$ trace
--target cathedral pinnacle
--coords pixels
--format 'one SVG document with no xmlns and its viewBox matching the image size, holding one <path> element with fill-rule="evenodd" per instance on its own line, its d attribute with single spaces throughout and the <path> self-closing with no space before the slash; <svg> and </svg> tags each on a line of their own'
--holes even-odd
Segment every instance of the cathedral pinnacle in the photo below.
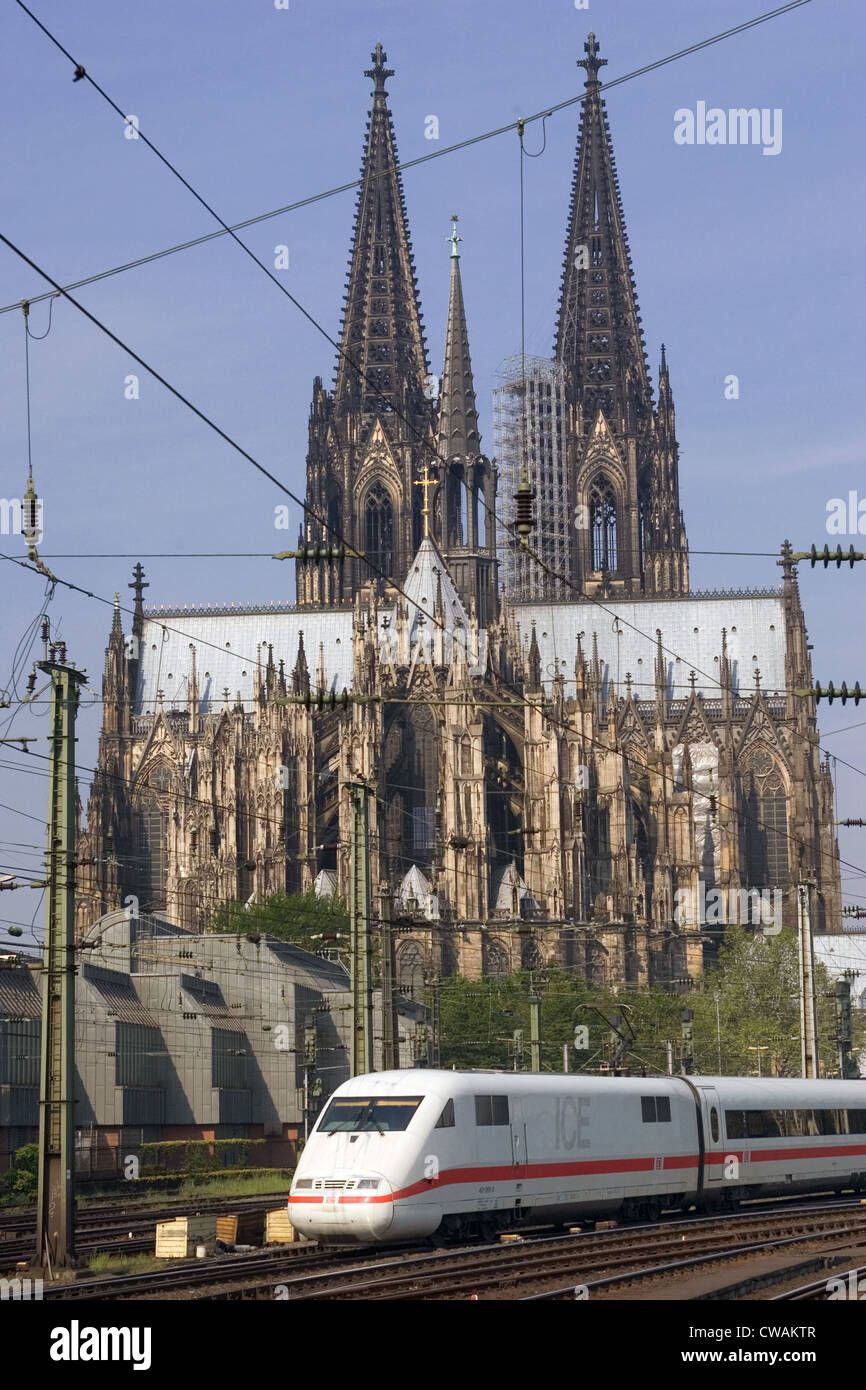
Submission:
<svg viewBox="0 0 866 1390">
<path fill-rule="evenodd" d="M 374 95 L 386 95 L 385 83 L 386 79 L 394 74 L 394 70 L 386 67 L 387 55 L 381 43 L 377 43 L 375 48 L 371 54 L 373 65 L 371 69 L 365 70 L 365 75 L 374 80 Z"/>
<path fill-rule="evenodd" d="M 458 214 L 453 214 L 451 218 L 452 224 L 452 232 L 448 240 L 451 245 L 451 255 L 453 259 L 459 257 L 459 251 L 458 246 L 459 242 L 463 240 L 462 236 L 458 235 L 457 228 L 458 218 Z"/>
<path fill-rule="evenodd" d="M 607 65 L 608 60 L 599 57 L 599 47 L 594 34 L 590 32 L 584 47 L 586 58 L 579 60 L 577 65 L 583 67 L 587 73 L 587 86 L 596 85 L 598 81 L 598 72 L 601 66 Z"/>
</svg>

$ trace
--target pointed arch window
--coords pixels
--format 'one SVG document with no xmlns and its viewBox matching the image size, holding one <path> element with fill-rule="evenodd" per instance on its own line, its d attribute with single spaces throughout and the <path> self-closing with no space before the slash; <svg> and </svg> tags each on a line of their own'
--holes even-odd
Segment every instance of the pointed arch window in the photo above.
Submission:
<svg viewBox="0 0 866 1390">
<path fill-rule="evenodd" d="M 471 776 L 473 771 L 472 744 L 469 735 L 464 733 L 459 740 L 460 760 L 460 776 Z"/>
<path fill-rule="evenodd" d="M 166 904 L 168 814 L 160 798 L 148 786 L 136 798 L 133 814 L 133 830 L 134 838 L 133 861 L 136 890 L 142 910 L 149 911 L 164 909 Z M 149 780 L 152 787 L 156 773 L 152 773 Z"/>
<path fill-rule="evenodd" d="M 416 942 L 410 941 L 402 945 L 398 951 L 396 963 L 397 985 L 399 992 L 406 997 L 416 999 L 422 998 L 425 984 L 425 959 L 421 948 Z"/>
<path fill-rule="evenodd" d="M 784 887 L 790 883 L 790 869 L 788 849 L 787 798 L 783 777 L 775 759 L 768 749 L 761 748 L 749 753 L 741 763 L 741 814 L 740 821 L 742 860 L 745 870 L 744 879 L 746 887 L 758 889 Z"/>
<path fill-rule="evenodd" d="M 365 507 L 365 547 L 367 560 L 371 567 L 390 577 L 393 570 L 393 507 L 388 492 L 381 483 L 374 483 L 368 492 Z"/>
<path fill-rule="evenodd" d="M 483 960 L 483 971 L 485 975 L 502 978 L 508 975 L 510 971 L 509 956 L 505 947 L 500 941 L 493 939 L 484 943 Z"/>
<path fill-rule="evenodd" d="M 617 525 L 616 500 L 613 488 L 609 480 L 602 476 L 595 483 L 590 493 L 590 526 L 592 545 L 593 569 L 598 571 L 605 570 L 614 572 L 617 568 Z"/>
</svg>

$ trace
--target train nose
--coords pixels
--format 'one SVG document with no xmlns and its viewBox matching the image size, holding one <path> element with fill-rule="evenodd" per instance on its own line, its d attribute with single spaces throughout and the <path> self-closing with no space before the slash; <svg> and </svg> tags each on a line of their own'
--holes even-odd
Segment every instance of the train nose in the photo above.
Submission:
<svg viewBox="0 0 866 1390">
<path fill-rule="evenodd" d="M 325 1242 L 347 1241 L 369 1242 L 385 1240 L 393 1220 L 393 1196 L 391 1187 L 385 1178 L 377 1175 L 346 1178 L 329 1177 L 296 1180 L 288 1199 L 288 1215 L 293 1228 L 310 1238 Z"/>
</svg>

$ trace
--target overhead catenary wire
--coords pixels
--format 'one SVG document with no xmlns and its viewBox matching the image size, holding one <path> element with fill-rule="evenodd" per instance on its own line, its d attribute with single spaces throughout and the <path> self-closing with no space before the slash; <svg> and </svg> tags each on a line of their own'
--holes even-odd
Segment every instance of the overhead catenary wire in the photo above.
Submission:
<svg viewBox="0 0 866 1390">
<path fill-rule="evenodd" d="M 354 179 L 270 211 L 125 263 L 68 284 L 65 290 L 74 290 L 230 234 L 360 187 L 363 180 Z M 604 85 L 607 91 L 803 6 L 812 0 L 790 0 L 790 2 L 609 81 Z M 396 165 L 398 172 L 422 165 L 515 130 L 518 122 L 513 121 Z M 584 100 L 581 94 L 561 101 L 522 119 L 524 125 L 543 120 Z M 56 37 L 21 0 L 15 1 L 77 70 L 80 66 Z M 128 125 L 128 118 L 84 70 L 84 77 L 112 106 Z M 54 296 L 49 292 L 29 297 L 31 304 Z M 0 308 L 0 314 L 20 309 L 19 301 Z M 146 139 L 139 130 L 139 138 Z"/>
<path fill-rule="evenodd" d="M 161 161 L 196 199 L 221 225 L 224 232 L 230 234 L 241 248 L 328 342 L 337 349 L 338 353 L 381 399 L 383 394 L 359 367 L 345 350 L 256 255 L 232 230 L 204 198 L 147 137 L 138 130 L 138 135 Z M 345 545 L 345 539 L 328 522 L 281 484 L 261 465 L 243 450 L 191 403 L 107 329 L 74 299 L 5 238 L 0 235 L 1 239 L 54 286 L 55 291 L 63 294 L 93 322 L 107 332 L 110 337 L 183 402 L 188 405 L 226 440 L 306 512 L 311 513 L 316 521 Z M 789 4 L 785 5 L 690 47 L 605 84 L 605 91 L 624 82 L 708 45 L 810 2 L 810 0 L 794 0 Z M 507 129 L 516 128 L 520 137 L 521 231 L 521 278 L 523 274 L 523 128 L 526 122 L 525 118 L 521 118 Z M 451 461 L 439 455 L 417 428 L 397 410 L 396 414 L 412 431 L 426 450 L 447 469 L 451 467 Z M 81 66 L 21 0 L 15 1 L 35 22 L 74 66 L 77 72 Z M 569 577 L 558 574 L 524 542 L 523 549 L 531 559 L 553 577 L 564 581 L 575 593 L 579 592 Z M 127 125 L 128 119 L 120 106 L 85 72 L 88 81 Z M 539 114 L 533 119 L 544 119 L 552 112 L 585 100 L 585 92 Z M 588 598 L 592 603 L 610 616 L 617 617 L 616 613 L 597 598 L 580 593 L 582 598 Z M 628 620 L 620 620 L 650 643 L 655 639 Z M 482 495 L 482 505 L 495 522 L 504 524 L 494 508 L 490 507 Z M 524 288 L 521 279 L 521 331 L 524 336 Z M 713 674 L 699 671 L 712 685 L 722 685 Z M 662 651 L 681 660 L 677 653 L 663 646 Z M 367 561 L 371 569 L 382 577 L 381 571 Z M 470 488 L 467 480 L 462 478 L 463 486 Z M 364 183 L 363 179 L 356 182 L 359 186 Z"/>
<path fill-rule="evenodd" d="M 359 375 L 363 378 L 367 385 L 381 397 L 382 393 L 359 367 L 345 350 L 300 302 L 274 274 L 234 232 L 213 208 L 192 185 L 146 136 L 139 129 L 137 133 L 157 157 L 180 181 L 183 185 L 196 199 L 221 225 L 225 233 L 230 234 L 240 247 L 268 277 L 305 317 L 326 339 Z M 767 18 L 771 18 L 790 9 L 799 7 L 800 3 L 808 3 L 808 0 L 795 0 L 794 4 L 784 6 L 741 26 L 736 26 L 720 35 L 657 62 L 605 84 L 605 91 L 617 85 L 654 68 L 674 60 L 720 39 L 762 22 Z M 524 254 L 524 195 L 523 162 L 524 155 L 523 130 L 526 121 L 521 117 L 511 128 L 516 128 L 519 136 L 520 148 L 520 260 L 521 282 L 521 357 L 525 360 L 525 277 Z M 524 542 L 523 549 L 531 560 L 553 577 L 566 583 L 572 590 L 583 598 L 589 597 L 592 603 L 610 616 L 618 616 L 615 612 L 595 596 L 587 596 L 577 589 L 570 577 L 558 573 L 550 566 Z M 395 413 L 412 431 L 426 450 L 447 469 L 452 467 L 451 461 L 439 455 L 420 432 L 398 409 Z M 311 513 L 316 521 L 345 544 L 345 539 L 311 508 L 283 486 L 282 490 L 305 511 Z M 34 21 L 78 70 L 78 66 L 72 56 L 23 3 L 23 0 L 16 0 L 20 7 L 27 12 Z M 128 118 L 122 109 L 88 73 L 86 78 L 94 88 L 127 125 Z M 553 110 L 585 100 L 585 93 L 555 107 L 550 112 L 538 113 L 538 118 L 542 119 L 546 137 L 546 127 L 544 123 L 547 117 Z M 490 506 L 482 495 L 481 500 L 485 510 L 494 522 L 505 525 L 495 508 Z M 649 642 L 653 644 L 653 637 L 626 619 L 621 619 L 626 625 Z M 151 368 L 133 353 L 133 357 L 147 370 L 171 390 L 170 385 Z M 262 471 L 271 481 L 278 482 L 273 476 L 244 451 L 240 450 L 246 458 Z M 701 675 L 712 684 L 723 688 L 713 673 L 700 671 Z M 662 649 L 666 654 L 682 660 L 677 653 L 663 645 Z M 526 420 L 524 411 L 524 461 L 526 454 Z M 67 294 L 73 304 L 87 314 L 86 310 Z M 51 281 L 55 286 L 55 292 L 65 293 L 60 286 Z M 174 392 L 185 404 L 192 405 L 176 391 Z M 469 483 L 465 477 L 460 480 L 469 491 Z M 202 413 L 192 406 L 201 419 L 205 419 Z M 109 330 L 109 334 L 120 346 L 119 341 Z M 215 427 L 224 439 L 229 438 Z M 86 315 L 100 326 L 93 316 Z M 358 180 L 356 184 L 361 185 L 365 180 Z M 543 153 L 544 145 L 537 153 Z"/>
<path fill-rule="evenodd" d="M 760 817 L 744 812 L 741 806 L 734 806 L 717 797 L 716 802 L 717 807 L 731 812 L 738 817 L 744 817 L 757 828 L 772 829 L 774 833 L 778 834 L 774 827 L 768 826 Z M 236 813 L 236 808 L 225 806 L 206 798 L 194 798 L 185 793 L 180 793 L 180 798 L 217 810 Z M 79 771 L 87 771 L 95 776 L 99 775 L 104 779 L 130 785 L 133 779 L 128 779 L 93 768 L 80 767 Z M 862 867 L 837 857 L 830 852 L 819 847 L 817 854 L 831 858 L 833 862 L 861 873 L 866 872 Z M 584 737 L 583 742 L 607 751 L 607 745 L 598 739 Z M 806 842 L 786 831 L 785 838 L 789 844 L 806 846 Z M 251 819 L 268 821 L 272 824 L 282 824 L 277 818 L 252 813 Z M 675 775 L 664 772 L 662 776 L 665 781 L 669 781 L 675 790 L 676 780 Z M 26 758 L 34 757 L 47 760 L 47 755 L 27 753 Z M 517 703 L 521 705 L 531 703 L 525 698 Z M 25 767 L 19 765 L 20 770 L 27 771 Z"/>
<path fill-rule="evenodd" d="M 751 21 L 749 25 L 740 26 L 735 30 L 730 31 L 726 31 L 726 35 L 728 33 L 735 32 L 739 32 L 739 29 L 749 27 L 751 27 L 751 23 L 756 23 L 761 22 L 765 18 L 772 17 L 770 16 L 764 16 L 754 21 Z M 777 13 L 780 13 L 788 9 L 796 8 L 797 4 L 793 5 L 790 5 L 781 7 L 780 10 L 772 12 L 773 15 Z M 641 634 L 647 638 L 647 640 L 652 641 L 652 638 L 648 635 L 650 634 Z M 306 313 L 306 312 L 303 308 L 303 306 L 298 305 L 302 312 Z M 808 1 L 806 0 L 798 0 L 798 3 L 805 3 Z M 115 107 L 115 109 L 119 111 L 122 116 L 123 114 L 119 108 Z M 575 100 L 575 101 L 584 99 L 581 97 L 573 99 Z M 651 70 L 648 68 L 644 68 L 646 69 L 642 69 L 639 71 L 644 71 Z M 266 475 L 270 477 L 272 481 L 276 481 L 276 480 L 272 478 L 272 475 Z M 606 84 L 609 86 L 616 85 L 615 83 Z M 715 683 L 716 683 L 713 677 L 708 677 Z M 275 282 L 278 283 L 278 284 L 281 289 L 285 288 L 281 285 L 279 285 L 279 282 Z M 715 40 L 709 40 L 705 42 L 708 42 L 717 41 L 717 39 Z M 662 64 L 658 64 L 654 65 L 650 65 L 650 67 L 655 66 L 661 65 Z M 187 184 L 185 180 L 183 180 L 187 187 L 191 186 Z M 685 50 L 682 52 L 689 51 L 694 51 L 694 49 L 690 49 L 692 50 Z M 316 519 L 321 522 L 321 518 L 316 517 L 318 518 Z M 669 60 L 663 60 L 666 61 L 672 61 L 672 59 L 667 59 Z M 26 5 L 21 7 L 26 9 Z M 298 499 L 294 498 L 293 499 L 293 500 L 298 501 Z M 636 628 L 636 632 L 641 630 Z M 705 46 L 703 45 L 699 45 L 696 47 Z M 305 504 L 301 503 L 299 504 L 302 506 Z M 621 80 L 627 80 L 624 78 L 622 79 L 618 79 Z M 267 267 L 263 267 L 263 268 L 267 270 Z M 720 37 L 724 37 L 722 36 L 717 36 L 717 38 Z M 76 307 L 82 307 L 77 305 L 76 305 Z M 566 104 L 572 104 L 570 103 L 563 103 Z M 254 460 L 250 460 L 250 461 L 255 462 Z M 289 493 L 290 497 L 291 496 L 293 495 Z M 174 169 L 173 172 L 177 172 Z M 284 491 L 288 491 L 285 488 Z M 682 56 L 680 55 L 674 55 L 677 56 Z M 265 471 L 267 470 L 263 470 L 261 471 Z M 167 164 L 167 161 L 163 161 L 166 162 Z M 194 190 L 190 190 L 193 191 L 194 193 Z M 29 10 L 28 13 L 30 13 Z M 112 105 L 114 105 L 113 102 Z M 126 119 L 125 116 L 124 119 Z M 158 150 L 157 153 L 159 153 Z M 162 156 L 159 157 L 162 158 Z M 306 316 L 309 317 L 309 315 Z M 150 370 L 149 367 L 148 370 Z M 195 409 L 195 407 L 192 408 Z M 171 167 L 173 166 L 168 166 Z M 178 176 L 181 177 L 183 176 Z M 243 248 L 246 249 L 248 248 Z M 199 413 L 201 412 L 196 412 Z M 260 465 L 255 465 L 258 466 Z M 605 610 L 608 611 L 610 610 Z"/>
</svg>

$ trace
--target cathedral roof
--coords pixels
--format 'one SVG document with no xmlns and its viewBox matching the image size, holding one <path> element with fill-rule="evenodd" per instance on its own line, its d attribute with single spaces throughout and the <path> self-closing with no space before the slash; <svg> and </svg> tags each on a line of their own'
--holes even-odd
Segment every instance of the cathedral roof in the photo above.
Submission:
<svg viewBox="0 0 866 1390">
<path fill-rule="evenodd" d="M 478 631 L 478 650 L 474 651 L 469 615 L 455 586 L 447 565 L 432 538 L 426 535 L 422 541 L 403 586 L 401 602 L 407 605 L 410 659 L 413 664 L 427 652 L 434 661 L 432 653 L 439 634 L 442 639 L 442 657 L 445 665 L 449 665 L 459 656 L 474 674 L 480 674 L 486 666 L 486 634 Z M 383 620 L 383 642 L 393 650 L 396 642 L 395 611 Z"/>
<path fill-rule="evenodd" d="M 541 660 L 542 687 L 548 691 L 557 671 L 564 677 L 566 697 L 575 694 L 574 667 L 580 633 L 584 652 L 597 640 L 605 698 L 610 681 L 621 691 L 629 673 L 636 700 L 651 700 L 655 694 L 654 667 L 658 629 L 661 633 L 668 699 L 687 699 L 691 693 L 690 672 L 695 670 L 695 690 L 708 699 L 718 698 L 723 628 L 726 634 L 733 690 L 751 696 L 756 668 L 760 670 L 761 688 L 769 697 L 786 691 L 785 666 L 786 645 L 784 605 L 781 590 L 760 593 L 717 596 L 690 595 L 671 599 L 606 600 L 604 606 L 586 601 L 572 603 L 510 602 L 510 611 L 524 643 L 528 644 L 533 623 Z"/>
<path fill-rule="evenodd" d="M 491 899 L 493 913 L 512 915 L 514 904 L 515 893 L 520 913 L 536 909 L 538 904 L 518 870 L 514 861 L 493 869 Z"/>
<path fill-rule="evenodd" d="M 253 709 L 257 668 L 257 648 L 261 646 L 263 664 L 270 644 L 277 667 L 281 659 L 289 672 L 296 666 L 301 632 L 311 670 L 323 662 L 327 691 L 352 687 L 352 610 L 285 609 L 274 606 L 248 609 L 146 610 L 143 624 L 135 705 L 136 714 L 150 714 L 155 710 L 160 689 L 164 692 L 164 708 L 186 708 L 192 662 L 192 646 L 196 648 L 200 709 L 218 709 L 223 703 L 226 688 L 232 705 L 239 690 L 244 708 Z"/>
<path fill-rule="evenodd" d="M 431 615 L 441 599 L 443 618 L 447 632 L 452 633 L 459 626 L 466 630 L 468 626 L 468 614 L 457 591 L 447 566 L 431 537 L 427 536 L 422 541 L 403 587 L 404 594 L 410 602 L 409 620 L 410 624 L 410 640 L 415 641 L 422 626 L 425 613 Z"/>
<path fill-rule="evenodd" d="M 410 910 L 414 907 L 421 911 L 428 920 L 435 920 L 439 918 L 439 899 L 437 894 L 433 893 L 431 883 L 419 867 L 413 864 L 403 878 L 395 898 L 395 906 L 404 910 Z"/>
</svg>

